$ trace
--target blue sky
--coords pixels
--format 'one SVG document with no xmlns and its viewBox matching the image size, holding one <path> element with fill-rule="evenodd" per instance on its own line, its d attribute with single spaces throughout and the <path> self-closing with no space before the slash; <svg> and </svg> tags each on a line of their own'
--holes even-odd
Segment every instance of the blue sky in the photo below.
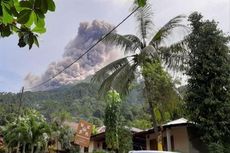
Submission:
<svg viewBox="0 0 230 153">
<path fill-rule="evenodd" d="M 56 0 L 56 12 L 47 15 L 47 32 L 39 37 L 40 44 L 39 48 L 34 47 L 31 51 L 26 48 L 21 49 L 17 45 L 17 36 L 12 36 L 8 38 L 0 39 L 0 92 L 5 91 L 10 92 L 8 91 L 17 92 L 23 85 L 23 78 L 29 73 L 39 75 L 45 71 L 49 63 L 61 59 L 64 49 L 68 42 L 76 36 L 79 23 L 85 21 L 91 21 L 95 19 L 103 20 L 115 25 L 123 19 L 129 12 L 129 8 L 133 0 Z M 171 18 L 179 14 L 189 15 L 192 11 L 198 11 L 203 14 L 204 18 L 213 19 L 219 22 L 219 27 L 224 30 L 224 32 L 230 32 L 230 0 L 155 0 L 151 0 L 154 12 L 154 21 L 155 25 L 162 25 Z M 130 18 L 127 22 L 122 25 L 118 30 L 119 33 L 135 33 L 135 23 L 133 18 Z"/>
</svg>

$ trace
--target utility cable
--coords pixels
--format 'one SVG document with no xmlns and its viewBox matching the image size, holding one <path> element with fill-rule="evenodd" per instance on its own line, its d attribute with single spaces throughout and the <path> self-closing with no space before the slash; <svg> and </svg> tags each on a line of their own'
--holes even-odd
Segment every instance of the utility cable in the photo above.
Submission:
<svg viewBox="0 0 230 153">
<path fill-rule="evenodd" d="M 34 86 L 29 88 L 24 89 L 27 90 L 35 89 L 47 83 L 55 78 L 62 73 L 67 69 L 77 62 L 78 61 L 85 55 L 91 51 L 91 49 L 92 49 L 98 44 L 102 41 L 109 35 L 113 32 L 122 24 L 131 16 L 140 8 L 138 7 L 135 9 L 125 18 L 117 25 L 114 28 L 101 38 L 94 44 L 82 54 L 75 60 L 67 66 L 62 70 L 57 73 L 45 81 Z"/>
</svg>

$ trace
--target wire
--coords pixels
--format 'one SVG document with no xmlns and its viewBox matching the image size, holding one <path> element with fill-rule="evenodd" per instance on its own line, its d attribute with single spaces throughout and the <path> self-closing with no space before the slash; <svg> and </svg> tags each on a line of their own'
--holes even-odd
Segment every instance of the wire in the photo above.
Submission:
<svg viewBox="0 0 230 153">
<path fill-rule="evenodd" d="M 29 88 L 24 89 L 26 90 L 29 90 L 37 88 L 47 83 L 55 78 L 62 73 L 67 69 L 72 66 L 72 65 L 78 61 L 85 55 L 91 51 L 91 49 L 92 49 L 98 44 L 102 41 L 115 30 L 123 23 L 131 16 L 140 8 L 138 7 L 134 10 L 125 18 L 117 25 L 114 28 L 101 38 L 94 44 L 85 51 L 87 52 L 85 52 L 77 58 L 77 59 L 67 66 L 62 70 L 57 73 L 50 78 L 45 81 L 34 86 Z"/>
<path fill-rule="evenodd" d="M 47 83 L 58 76 L 59 75 L 74 64 L 75 63 L 80 60 L 83 56 L 90 52 L 91 50 L 92 49 L 98 44 L 102 41 L 115 30 L 123 23 L 133 14 L 140 8 L 138 7 L 125 18 L 116 26 L 109 32 L 101 38 L 87 50 L 74 61 L 63 69 L 47 80 L 39 84 L 32 87 L 26 89 L 26 90 L 31 89 L 33 89 L 41 86 Z"/>
</svg>

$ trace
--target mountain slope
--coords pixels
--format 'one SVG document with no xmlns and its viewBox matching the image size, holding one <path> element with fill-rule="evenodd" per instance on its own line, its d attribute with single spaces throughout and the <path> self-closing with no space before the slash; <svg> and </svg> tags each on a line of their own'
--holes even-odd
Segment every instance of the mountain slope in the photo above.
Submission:
<svg viewBox="0 0 230 153">
<path fill-rule="evenodd" d="M 53 117 L 59 112 L 68 112 L 73 118 L 73 120 L 77 120 L 81 118 L 88 120 L 92 122 L 102 122 L 104 114 L 104 111 L 106 103 L 103 99 L 98 97 L 98 91 L 99 85 L 92 83 L 88 81 L 84 81 L 73 85 L 64 86 L 59 88 L 47 91 L 31 92 L 25 92 L 23 96 L 23 106 L 30 107 L 34 108 L 40 111 L 49 121 Z M 144 100 L 142 96 L 142 92 L 141 87 L 137 85 L 130 93 L 130 94 L 124 101 L 122 107 L 122 112 L 124 117 L 128 120 L 132 121 L 138 116 L 143 114 L 143 109 L 142 104 Z M 15 104 L 18 106 L 17 101 L 18 103 L 18 94 L 8 93 L 0 93 L 0 103 L 9 105 L 10 104 Z"/>
</svg>

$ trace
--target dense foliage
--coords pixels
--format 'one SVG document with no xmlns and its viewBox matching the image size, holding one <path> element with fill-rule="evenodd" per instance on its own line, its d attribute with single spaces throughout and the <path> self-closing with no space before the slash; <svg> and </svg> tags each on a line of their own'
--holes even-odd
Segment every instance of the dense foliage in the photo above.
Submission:
<svg viewBox="0 0 230 153">
<path fill-rule="evenodd" d="M 39 45 L 38 38 L 38 34 L 42 34 L 42 33 L 46 32 L 45 23 L 45 15 L 46 15 L 48 11 L 55 11 L 55 4 L 53 0 L 0 0 L 0 37 L 8 37 L 13 34 L 15 33 L 18 35 L 19 39 L 18 46 L 23 47 L 27 46 L 28 45 L 30 50 L 32 47 L 35 43 L 38 47 Z M 135 0 L 139 7 L 144 7 L 146 4 L 146 0 Z"/>
<path fill-rule="evenodd" d="M 122 119 L 121 112 L 121 102 L 120 95 L 114 90 L 110 90 L 107 95 L 106 99 L 107 105 L 106 103 L 105 115 L 105 119 L 104 123 L 106 127 L 105 138 L 107 147 L 111 150 L 120 153 L 126 153 L 131 150 L 133 145 L 132 142 L 132 134 L 130 130 L 126 124 L 124 123 L 124 119 Z"/>
<path fill-rule="evenodd" d="M 104 123 L 106 127 L 105 135 L 105 139 L 107 147 L 110 149 L 115 151 L 118 150 L 119 146 L 118 131 L 120 124 L 121 116 L 120 112 L 121 108 L 121 100 L 119 95 L 116 91 L 112 90 L 108 92 L 106 99 L 107 105 L 106 103 L 105 115 L 105 119 Z"/>
<path fill-rule="evenodd" d="M 141 7 L 135 12 L 136 24 L 137 22 L 138 35 L 129 34 L 125 35 L 121 35 L 116 33 L 113 33 L 106 37 L 105 42 L 121 47 L 125 53 L 129 53 L 128 55 L 109 64 L 100 70 L 94 75 L 93 80 L 101 83 L 99 93 L 104 94 L 108 91 L 112 89 L 118 91 L 121 96 L 124 97 L 128 94 L 130 90 L 134 80 L 141 76 L 143 79 L 145 86 L 144 86 L 146 94 L 145 93 L 145 98 L 148 105 L 152 124 L 156 130 L 157 135 L 158 133 L 158 124 L 156 112 L 160 112 L 160 107 L 157 107 L 156 103 L 162 103 L 157 106 L 163 105 L 164 100 L 158 101 L 159 99 L 155 98 L 154 100 L 152 97 L 159 97 L 158 88 L 159 90 L 162 86 L 157 87 L 155 86 L 161 83 L 167 83 L 173 80 L 168 79 L 166 82 L 160 82 L 159 76 L 162 78 L 167 77 L 167 73 L 162 73 L 158 76 L 151 76 L 143 74 L 145 65 L 151 64 L 152 67 L 160 65 L 161 71 L 165 71 L 161 65 L 163 65 L 169 69 L 174 70 L 178 69 L 184 64 L 184 60 L 186 51 L 187 51 L 183 40 L 172 44 L 166 44 L 165 41 L 171 36 L 175 29 L 179 28 L 184 30 L 185 26 L 181 23 L 185 16 L 179 15 L 175 17 L 170 20 L 158 30 L 154 30 L 153 21 L 152 19 L 153 15 L 150 3 L 146 3 L 145 7 Z M 150 83 L 157 88 L 157 90 L 150 90 L 149 89 Z M 169 86 L 166 84 L 168 88 L 167 90 L 173 90 L 173 85 Z M 137 8 L 137 3 L 134 3 L 133 8 Z M 154 62 L 148 62 L 149 60 Z M 156 63 L 155 60 L 158 62 L 160 63 Z M 156 77 L 156 79 L 152 78 Z M 169 102 L 171 101 L 167 100 Z"/>
<path fill-rule="evenodd" d="M 89 121 L 97 126 L 103 126 L 104 112 L 106 104 L 104 100 L 98 98 L 97 93 L 98 85 L 90 83 L 84 82 L 86 83 L 80 83 L 75 85 L 67 86 L 52 90 L 48 91 L 38 92 L 25 92 L 23 98 L 23 107 L 30 107 L 35 109 L 41 112 L 49 122 L 56 118 L 63 113 L 68 112 L 67 117 L 68 115 L 71 121 L 76 121 L 81 118 Z M 146 115 L 147 109 L 143 104 L 143 86 L 135 85 L 129 96 L 123 101 L 127 101 L 121 104 L 121 112 L 124 117 L 127 121 L 127 124 L 134 122 L 136 120 L 144 120 L 148 123 L 149 118 L 147 114 Z M 18 110 L 18 95 L 11 93 L 0 93 L 0 124 L 2 125 L 5 121 L 6 115 L 9 117 L 7 114 L 17 112 Z M 140 128 L 146 128 L 141 126 L 143 124 L 135 124 L 132 126 L 136 126 Z"/>
<path fill-rule="evenodd" d="M 47 149 L 48 145 L 48 141 L 51 133 L 51 129 L 47 122 L 46 122 L 44 117 L 38 112 L 34 110 L 25 110 L 23 114 L 18 117 L 14 117 L 16 118 L 11 122 L 8 122 L 5 126 L 1 126 L 0 132 L 1 132 L 4 138 L 4 142 L 7 144 L 7 148 L 10 152 L 15 150 L 12 149 L 16 148 L 17 153 L 21 152 L 26 153 L 24 152 L 29 152 L 34 153 L 35 151 L 38 152 L 43 152 Z"/>
<path fill-rule="evenodd" d="M 79 150 L 69 143 L 73 140 L 73 131 L 65 126 L 64 121 L 70 121 L 76 122 L 80 119 L 84 119 L 92 123 L 97 127 L 102 126 L 105 117 L 104 113 L 106 105 L 106 102 L 103 100 L 98 98 L 97 91 L 99 87 L 97 84 L 93 84 L 88 82 L 82 82 L 75 85 L 66 86 L 48 91 L 36 92 L 25 92 L 22 101 L 22 112 L 26 108 L 32 108 L 37 110 L 43 114 L 49 124 L 52 131 L 50 136 L 51 142 L 58 139 L 63 149 L 72 152 Z M 130 126 L 144 129 L 152 127 L 150 119 L 150 115 L 148 113 L 149 109 L 148 108 L 147 103 L 145 103 L 143 91 L 144 84 L 141 81 L 140 84 L 134 83 L 128 97 L 122 100 L 120 111 L 123 124 L 118 128 L 118 133 L 124 133 L 121 135 L 126 135 L 126 143 L 119 141 L 121 147 L 118 149 L 124 150 L 130 148 L 131 144 L 130 137 L 128 137 L 129 133 L 126 127 L 124 130 L 124 126 Z M 17 117 L 19 105 L 18 100 L 18 94 L 8 93 L 0 93 L 0 125 L 5 125 L 10 122 L 14 122 Z M 175 100 L 175 107 L 170 107 L 174 109 L 165 109 L 166 112 L 175 110 L 179 108 L 180 102 Z M 178 118 L 179 113 L 175 113 L 178 115 L 172 115 L 169 119 L 174 119 Z M 159 122 L 162 122 L 161 116 L 157 115 L 159 119 Z M 118 137 L 119 140 L 124 140 L 124 137 Z M 53 150 L 57 147 L 53 146 Z"/>
<path fill-rule="evenodd" d="M 146 98 L 149 102 L 150 110 L 154 111 L 150 111 L 152 117 L 152 121 L 156 122 L 152 125 L 152 126 L 156 125 L 160 123 L 161 124 L 168 120 L 170 120 L 173 116 L 176 110 L 177 111 L 178 111 L 176 107 L 178 107 L 177 103 L 181 100 L 174 89 L 174 86 L 171 80 L 172 80 L 168 73 L 164 70 L 158 58 L 153 60 L 149 59 L 146 59 L 146 61 L 142 67 L 142 73 L 145 79 L 145 94 Z M 178 114 L 182 112 L 177 112 Z"/>
<path fill-rule="evenodd" d="M 131 150 L 133 150 L 133 138 L 132 134 L 133 135 L 129 128 L 126 126 L 124 125 L 126 124 L 121 124 L 121 125 L 118 130 L 118 140 L 119 144 L 118 153 L 127 153 Z"/>
<path fill-rule="evenodd" d="M 224 151 L 226 147 L 230 145 L 230 144 L 226 144 L 230 137 L 230 94 L 230 51 L 228 45 L 230 39 L 222 31 L 217 28 L 217 24 L 215 21 L 203 20 L 201 15 L 197 13 L 194 13 L 189 16 L 189 20 L 191 24 L 192 31 L 188 38 L 188 44 L 191 51 L 190 55 L 189 66 L 187 73 L 190 77 L 188 81 L 186 101 L 187 101 L 187 108 L 190 119 L 193 121 L 200 131 L 201 136 L 204 142 L 209 145 L 210 153 L 218 153 L 229 152 L 229 150 Z"/>
<path fill-rule="evenodd" d="M 7 37 L 15 33 L 18 34 L 19 40 L 18 45 L 21 47 L 28 45 L 30 50 L 32 48 L 33 44 L 39 45 L 38 38 L 37 40 L 38 34 L 43 34 L 46 30 L 45 25 L 45 15 L 46 15 L 48 11 L 55 11 L 55 5 L 53 0 L 0 0 L 0 36 L 3 37 Z"/>
</svg>

